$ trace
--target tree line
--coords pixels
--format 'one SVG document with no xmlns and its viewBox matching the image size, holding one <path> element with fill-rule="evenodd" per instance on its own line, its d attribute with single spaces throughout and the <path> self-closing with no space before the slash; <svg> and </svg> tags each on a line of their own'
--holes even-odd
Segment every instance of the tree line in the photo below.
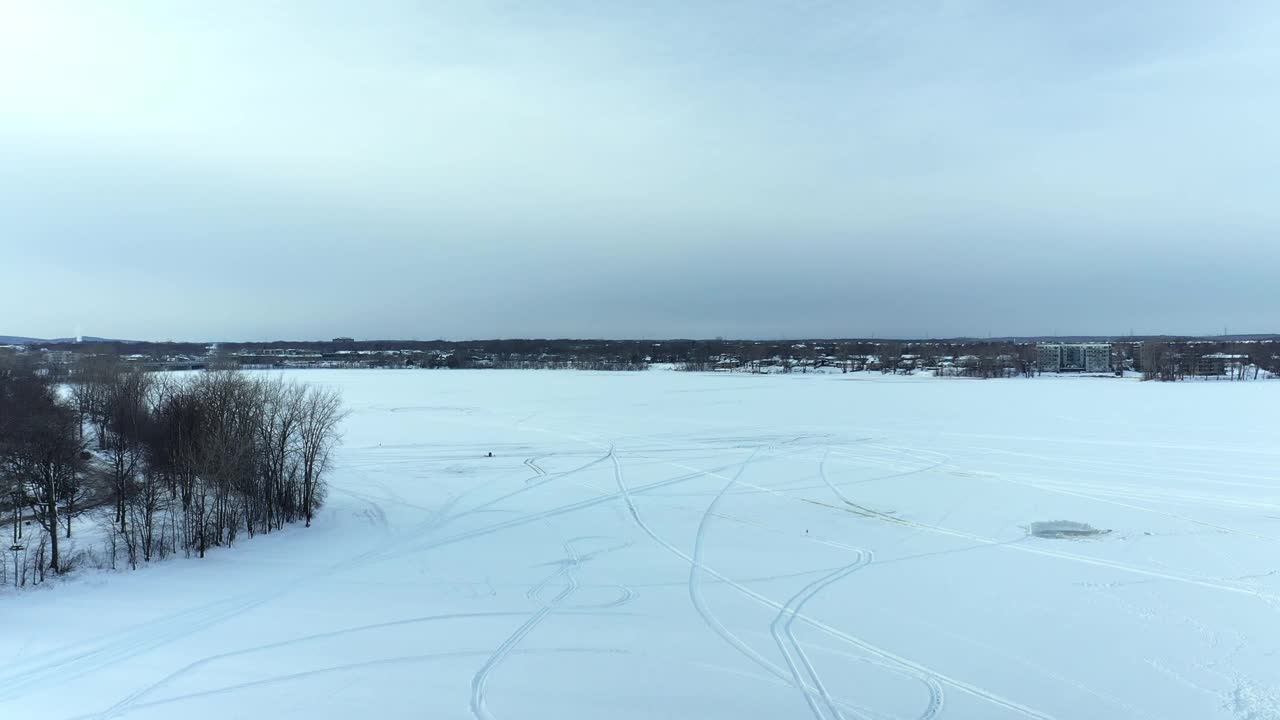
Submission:
<svg viewBox="0 0 1280 720">
<path fill-rule="evenodd" d="M 1141 343 L 1132 353 L 1134 367 L 1141 372 L 1144 380 L 1174 381 L 1200 377 L 1240 381 L 1259 379 L 1264 371 L 1271 375 L 1280 374 L 1280 347 L 1273 343 L 1212 344 L 1203 342 L 1189 342 L 1163 341 Z"/>
<path fill-rule="evenodd" d="M 57 384 L 46 375 L 16 367 L 0 368 L 0 514 L 12 529 L 1 581 L 17 585 L 44 580 L 46 572 L 63 573 L 83 558 L 66 556 L 58 540 L 72 537 L 77 518 L 89 511 L 101 516 L 103 549 L 93 560 L 112 567 L 122 558 L 130 567 L 178 554 L 203 557 L 210 548 L 230 545 L 242 534 L 268 533 L 298 521 L 309 526 L 325 498 L 327 469 L 344 412 L 338 391 L 231 371 L 181 375 L 149 373 L 104 363 L 74 377 L 70 386 Z"/>
<path fill-rule="evenodd" d="M 828 367 L 846 371 L 875 370 L 892 374 L 933 368 L 938 374 L 974 377 L 1026 376 L 1036 374 L 1035 338 L 953 339 L 811 339 L 780 341 L 717 339 L 617 340 L 563 339 L 503 339 L 463 341 L 355 340 L 340 338 L 329 341 L 282 341 L 267 343 L 219 343 L 211 354 L 209 345 L 193 343 L 144 343 L 104 342 L 48 344 L 40 347 L 70 351 L 85 358 L 79 364 L 50 366 L 49 371 L 75 376 L 83 364 L 126 355 L 160 360 L 173 355 L 201 358 L 210 367 L 236 367 L 245 354 L 273 348 L 288 348 L 319 354 L 315 367 L 363 366 L 374 367 L 644 370 L 656 363 L 696 371 L 734 369 L 750 372 L 800 372 Z M 1113 344 L 1113 367 L 1143 372 L 1149 379 L 1173 379 L 1201 375 L 1228 375 L 1234 379 L 1280 373 L 1280 342 L 1270 335 L 1247 339 L 1212 338 L 1137 337 L 1105 338 Z M 1246 355 L 1247 359 L 1219 368 L 1210 357 L 1216 354 Z M 39 352 L 26 352 L 29 363 L 38 361 Z"/>
</svg>

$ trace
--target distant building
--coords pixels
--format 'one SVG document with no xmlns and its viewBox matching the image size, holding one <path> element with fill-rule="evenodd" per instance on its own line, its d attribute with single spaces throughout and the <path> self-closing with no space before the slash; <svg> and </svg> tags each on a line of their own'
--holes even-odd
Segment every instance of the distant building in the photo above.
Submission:
<svg viewBox="0 0 1280 720">
<path fill-rule="evenodd" d="M 1111 354 L 1112 346 L 1108 343 L 1038 343 L 1037 348 L 1037 367 L 1042 372 L 1081 372 L 1096 373 L 1112 371 Z"/>
<path fill-rule="evenodd" d="M 1195 359 L 1194 367 L 1196 375 L 1205 376 L 1226 375 L 1229 370 L 1239 370 L 1249 363 L 1249 355 L 1222 353 L 1218 352 L 1201 356 Z"/>
<path fill-rule="evenodd" d="M 80 361 L 80 355 L 71 351 L 61 350 L 55 350 L 51 351 L 47 350 L 44 353 L 44 358 L 46 363 L 52 365 L 70 365 Z"/>
</svg>

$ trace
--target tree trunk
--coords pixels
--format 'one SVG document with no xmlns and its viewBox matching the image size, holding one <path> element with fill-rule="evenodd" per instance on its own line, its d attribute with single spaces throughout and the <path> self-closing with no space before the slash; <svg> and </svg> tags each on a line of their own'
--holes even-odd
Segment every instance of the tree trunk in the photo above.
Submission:
<svg viewBox="0 0 1280 720">
<path fill-rule="evenodd" d="M 58 521 L 56 499 L 56 480 L 50 471 L 47 480 L 47 500 L 46 505 L 47 525 L 51 542 L 51 555 L 50 566 L 56 574 L 61 572 L 59 557 Z"/>
</svg>

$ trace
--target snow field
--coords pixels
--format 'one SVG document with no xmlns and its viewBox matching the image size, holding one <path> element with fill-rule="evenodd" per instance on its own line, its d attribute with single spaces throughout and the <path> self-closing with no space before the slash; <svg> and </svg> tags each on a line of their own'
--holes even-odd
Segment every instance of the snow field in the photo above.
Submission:
<svg viewBox="0 0 1280 720">
<path fill-rule="evenodd" d="M 962 380 L 870 375 L 757 376 L 678 373 L 299 371 L 296 379 L 342 387 L 351 413 L 333 472 L 328 505 L 314 526 L 253 539 L 199 561 L 172 561 L 131 573 L 93 574 L 0 601 L 0 717 L 99 718 L 352 717 L 405 718 L 1280 718 L 1280 416 L 1274 414 L 1280 383 L 1159 384 L 1107 379 Z M 1028 537 L 1031 522 L 1083 522 L 1110 533 L 1078 540 Z"/>
</svg>

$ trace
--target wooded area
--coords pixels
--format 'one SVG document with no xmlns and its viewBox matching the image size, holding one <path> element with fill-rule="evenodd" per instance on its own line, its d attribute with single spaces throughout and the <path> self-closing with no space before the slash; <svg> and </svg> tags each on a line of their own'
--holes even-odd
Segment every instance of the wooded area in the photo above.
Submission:
<svg viewBox="0 0 1280 720">
<path fill-rule="evenodd" d="M 338 391 L 226 371 L 186 374 L 149 373 L 104 362 L 61 386 L 45 374 L 14 365 L 0 367 L 0 524 L 9 526 L 10 539 L 0 558 L 0 585 L 33 584 L 85 562 L 111 568 L 121 561 L 132 567 L 177 554 L 203 557 L 210 548 L 231 545 L 241 534 L 270 533 L 298 520 L 309 526 L 324 500 L 326 471 L 344 413 Z M 72 557 L 63 552 L 59 540 L 72 537 L 78 517 L 91 512 L 101 514 L 101 546 Z"/>
</svg>

